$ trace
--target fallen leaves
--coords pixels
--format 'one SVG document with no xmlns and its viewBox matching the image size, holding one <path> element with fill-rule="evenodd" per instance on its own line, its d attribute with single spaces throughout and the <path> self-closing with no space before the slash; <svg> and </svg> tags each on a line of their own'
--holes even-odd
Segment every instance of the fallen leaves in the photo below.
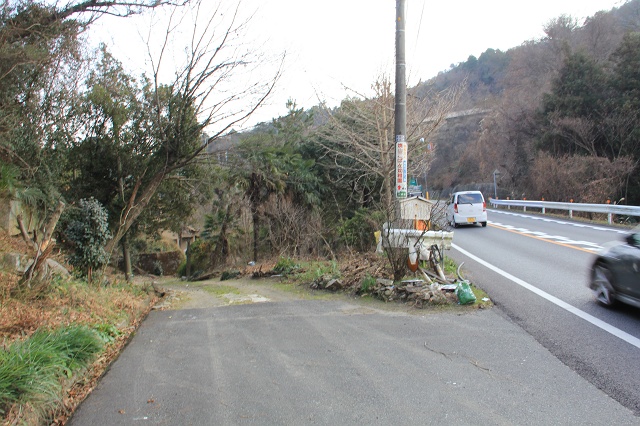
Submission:
<svg viewBox="0 0 640 426">
<path fill-rule="evenodd" d="M 55 328 L 72 324 L 84 324 L 91 326 L 110 324 L 118 328 L 119 333 L 112 342 L 105 346 L 105 351 L 80 375 L 68 379 L 65 384 L 65 394 L 60 396 L 60 406 L 56 408 L 55 412 L 41 413 L 28 403 L 8 409 L 0 421 L 1 424 L 40 424 L 44 421 L 40 414 L 48 414 L 48 425 L 64 425 L 73 411 L 95 387 L 110 364 L 121 352 L 133 333 L 158 299 L 155 295 L 140 291 L 146 284 L 140 283 L 139 287 L 119 284 L 113 280 L 111 285 L 101 286 L 72 281 L 52 281 L 45 295 L 34 299 L 12 297 L 12 292 L 16 287 L 20 278 L 19 274 L 2 270 L 0 274 L 0 340 L 5 347 L 16 340 L 25 338 L 41 327 Z M 10 253 L 31 254 L 32 250 L 21 238 L 11 237 L 4 231 L 0 230 L 0 253 Z"/>
</svg>

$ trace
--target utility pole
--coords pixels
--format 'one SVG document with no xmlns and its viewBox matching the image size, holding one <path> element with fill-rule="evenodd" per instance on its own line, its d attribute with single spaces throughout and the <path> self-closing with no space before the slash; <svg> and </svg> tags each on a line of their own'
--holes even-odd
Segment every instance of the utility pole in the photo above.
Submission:
<svg viewBox="0 0 640 426">
<path fill-rule="evenodd" d="M 395 124 L 394 128 L 395 140 L 395 174 L 396 212 L 399 213 L 399 200 L 407 197 L 407 185 L 408 173 L 407 166 L 408 160 L 407 155 L 408 153 L 406 139 L 406 81 L 405 74 L 406 70 L 405 49 L 405 0 L 396 0 L 396 61 L 395 96 Z"/>
</svg>

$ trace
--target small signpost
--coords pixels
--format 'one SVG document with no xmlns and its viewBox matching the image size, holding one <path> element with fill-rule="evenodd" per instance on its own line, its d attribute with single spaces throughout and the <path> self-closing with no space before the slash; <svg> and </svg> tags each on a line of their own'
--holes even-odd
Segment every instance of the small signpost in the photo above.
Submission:
<svg viewBox="0 0 640 426">
<path fill-rule="evenodd" d="M 407 144 L 404 139 L 404 135 L 398 135 L 396 142 L 396 166 L 395 170 L 396 182 L 396 198 L 407 198 L 407 157 L 408 155 Z"/>
</svg>

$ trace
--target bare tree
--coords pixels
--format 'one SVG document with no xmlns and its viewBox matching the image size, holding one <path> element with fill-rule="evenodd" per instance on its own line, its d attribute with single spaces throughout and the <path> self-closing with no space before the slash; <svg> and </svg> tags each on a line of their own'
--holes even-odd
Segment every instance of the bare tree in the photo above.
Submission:
<svg viewBox="0 0 640 426">
<path fill-rule="evenodd" d="M 154 57 L 151 35 L 155 31 L 151 28 L 147 46 L 152 66 L 151 86 L 153 100 L 150 104 L 150 127 L 153 134 L 154 156 L 164 156 L 160 164 L 149 168 L 141 175 L 135 177 L 136 183 L 121 213 L 118 229 L 106 248 L 110 253 L 145 208 L 164 179 L 193 162 L 211 144 L 227 133 L 236 125 L 246 119 L 262 105 L 273 89 L 282 71 L 278 67 L 268 79 L 256 70 L 265 62 L 248 48 L 242 49 L 242 34 L 249 21 L 239 19 L 239 5 L 228 13 L 218 7 L 212 11 L 206 9 L 204 1 L 193 1 L 185 8 L 175 8 L 170 15 L 159 53 Z M 161 71 L 169 59 L 170 40 L 181 25 L 193 25 L 183 64 L 175 71 L 175 79 L 168 85 L 162 84 Z M 205 128 L 211 135 L 202 143 L 192 145 L 194 135 L 200 136 Z"/>
<path fill-rule="evenodd" d="M 587 154 L 594 157 L 598 156 L 597 141 L 598 143 L 598 135 L 594 130 L 594 125 L 593 120 L 580 117 L 567 117 L 553 112 L 550 118 L 550 122 L 554 129 L 562 138 L 575 146 L 578 152 L 583 151 Z"/>
<path fill-rule="evenodd" d="M 288 255 L 299 256 L 313 252 L 317 244 L 315 244 L 318 239 L 316 236 L 317 225 L 320 221 L 316 214 L 301 206 L 297 205 L 287 197 L 279 196 L 272 194 L 267 203 L 263 206 L 264 214 L 266 218 L 265 224 L 269 241 L 272 248 L 278 252 L 280 256 Z"/>
<path fill-rule="evenodd" d="M 538 131 L 537 109 L 542 97 L 542 93 L 549 91 L 553 77 L 557 74 L 564 52 L 552 43 L 527 42 L 514 51 L 505 78 L 505 90 L 489 114 L 481 120 L 476 141 L 468 146 L 461 157 L 473 161 L 476 167 L 475 175 L 466 177 L 472 181 L 487 181 L 496 169 L 500 170 L 503 191 L 514 191 L 520 187 L 519 183 L 526 180 L 528 170 L 535 157 L 535 137 Z M 563 34 L 571 32 L 571 25 L 567 26 L 566 19 L 549 23 L 547 29 L 550 34 L 558 37 Z"/>
<path fill-rule="evenodd" d="M 34 2 L 26 7 L 17 7 L 7 1 L 2 7 L 2 12 L 5 18 L 1 44 L 10 45 L 34 38 L 49 38 L 54 39 L 56 33 L 50 30 L 58 31 L 62 28 L 84 29 L 102 16 L 107 15 L 122 17 L 126 17 L 138 14 L 146 10 L 158 8 L 164 6 L 184 6 L 192 0 L 106 0 L 102 1 L 92 0 L 84 0 L 82 1 L 69 1 L 63 6 L 51 5 L 44 1 Z"/>
<path fill-rule="evenodd" d="M 394 97 L 391 80 L 388 75 L 382 75 L 371 85 L 375 95 L 371 98 L 346 100 L 336 111 L 326 111 L 329 118 L 329 124 L 320 130 L 319 141 L 327 157 L 331 158 L 340 179 L 348 179 L 352 181 L 352 189 L 360 182 L 380 182 L 380 205 L 377 209 L 385 215 L 387 224 L 393 223 L 399 228 L 409 228 L 413 221 L 401 221 L 397 216 L 394 193 L 395 189 Z M 428 168 L 433 158 L 433 149 L 428 149 L 428 145 L 432 143 L 435 133 L 455 106 L 461 93 L 462 84 L 443 92 L 417 97 L 410 90 L 407 97 L 407 113 L 408 171 L 410 175 L 423 174 Z M 390 233 L 392 229 L 388 226 L 382 230 L 383 246 L 396 280 L 401 279 L 406 270 L 408 254 L 405 243 L 409 243 L 408 239 L 401 244 L 390 243 Z"/>
<path fill-rule="evenodd" d="M 613 160 L 602 157 L 578 155 L 555 157 L 546 153 L 539 153 L 531 167 L 529 183 L 529 189 L 534 196 L 544 198 L 548 200 L 567 201 L 571 199 L 577 202 L 598 203 L 603 203 L 609 198 L 620 192 L 635 167 L 634 160 L 629 157 L 619 157 Z"/>
<path fill-rule="evenodd" d="M 591 54 L 593 58 L 600 62 L 605 62 L 620 43 L 622 38 L 623 32 L 621 27 L 613 14 L 600 11 L 593 16 L 587 19 L 584 25 L 578 33 L 578 38 Z"/>
<path fill-rule="evenodd" d="M 571 47 L 570 44 L 573 40 L 572 35 L 574 31 L 578 28 L 577 20 L 569 15 L 564 14 L 552 19 L 544 26 L 544 31 L 551 46 L 554 51 L 559 52 Z"/>
<path fill-rule="evenodd" d="M 347 172 L 357 180 L 372 178 L 382 179 L 381 198 L 384 210 L 393 204 L 395 144 L 393 142 L 394 118 L 394 96 L 391 89 L 391 80 L 388 75 L 381 75 L 372 86 L 374 93 L 373 98 L 353 99 L 346 101 L 335 111 L 326 110 L 330 124 L 322 129 L 319 140 L 327 156 L 333 159 L 336 169 Z M 450 90 L 431 97 L 419 98 L 410 94 L 407 98 L 407 135 L 412 171 L 427 169 L 433 154 L 427 150 L 429 140 L 444 121 L 447 115 L 453 108 L 460 94 L 460 88 L 456 87 Z"/>
</svg>

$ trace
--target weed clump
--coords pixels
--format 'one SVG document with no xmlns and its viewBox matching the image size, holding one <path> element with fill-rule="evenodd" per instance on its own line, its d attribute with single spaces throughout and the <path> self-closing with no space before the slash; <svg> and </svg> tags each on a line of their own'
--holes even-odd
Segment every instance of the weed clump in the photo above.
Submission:
<svg viewBox="0 0 640 426">
<path fill-rule="evenodd" d="M 86 367 L 103 348 L 103 341 L 98 332 L 85 326 L 74 325 L 51 331 L 42 327 L 26 340 L 16 341 L 6 349 L 0 350 L 0 415 L 5 415 L 12 406 L 28 404 L 42 415 L 52 409 L 62 397 L 62 379 L 71 378 L 76 371 Z"/>
<path fill-rule="evenodd" d="M 297 264 L 293 259 L 289 258 L 280 258 L 274 267 L 273 270 L 276 274 L 280 274 L 286 276 L 290 275 L 294 273 L 300 269 L 300 265 Z"/>
</svg>

